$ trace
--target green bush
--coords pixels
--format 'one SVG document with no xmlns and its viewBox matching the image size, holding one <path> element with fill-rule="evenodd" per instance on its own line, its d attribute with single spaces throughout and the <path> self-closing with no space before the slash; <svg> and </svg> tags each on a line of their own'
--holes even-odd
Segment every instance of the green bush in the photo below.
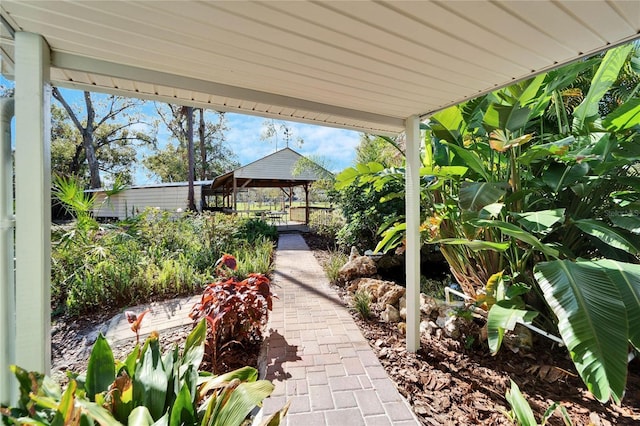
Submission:
<svg viewBox="0 0 640 426">
<path fill-rule="evenodd" d="M 334 240 L 336 240 L 339 230 L 345 225 L 345 221 L 341 214 L 335 210 L 330 211 L 324 210 L 319 210 L 310 212 L 309 223 L 309 227 L 311 231 L 322 237 Z"/>
<path fill-rule="evenodd" d="M 278 241 L 278 234 L 276 226 L 268 224 L 268 223 L 260 219 L 254 218 L 245 218 L 240 220 L 237 230 L 237 237 L 242 240 L 252 243 L 260 239 L 266 238 L 270 240 L 276 245 Z"/>
</svg>

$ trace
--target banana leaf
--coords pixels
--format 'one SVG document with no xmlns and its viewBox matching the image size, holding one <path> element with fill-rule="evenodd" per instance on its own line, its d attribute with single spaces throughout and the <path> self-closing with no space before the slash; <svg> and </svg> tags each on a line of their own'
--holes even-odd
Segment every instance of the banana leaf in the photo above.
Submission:
<svg viewBox="0 0 640 426">
<path fill-rule="evenodd" d="M 577 370 L 588 388 L 599 401 L 606 402 L 611 398 L 617 402 L 621 400 L 625 389 L 627 374 L 627 353 L 629 340 L 638 341 L 637 327 L 640 310 L 640 266 L 611 260 L 571 262 L 566 259 L 540 263 L 534 267 L 534 275 L 550 307 L 558 318 L 558 329 L 570 353 Z"/>
<path fill-rule="evenodd" d="M 599 239 L 610 246 L 630 253 L 635 255 L 640 253 L 640 237 L 622 229 L 613 228 L 601 220 L 593 219 L 583 219 L 572 222 L 585 233 Z"/>
<path fill-rule="evenodd" d="M 506 194 L 506 190 L 502 184 L 482 182 L 463 182 L 459 191 L 459 200 L 461 209 L 478 211 L 489 205 L 497 202 Z"/>
<path fill-rule="evenodd" d="M 575 109 L 573 115 L 574 120 L 573 125 L 574 130 L 581 131 L 588 119 L 597 116 L 599 111 L 599 102 L 615 82 L 621 69 L 634 45 L 628 44 L 609 50 L 605 55 L 596 73 L 592 79 L 589 90 L 583 101 Z"/>
<path fill-rule="evenodd" d="M 518 213 L 512 213 L 512 214 L 520 225 L 528 231 L 531 232 L 545 235 L 552 231 L 554 226 L 559 223 L 564 219 L 565 209 L 560 207 L 559 209 L 545 210 L 532 212 Z"/>
</svg>

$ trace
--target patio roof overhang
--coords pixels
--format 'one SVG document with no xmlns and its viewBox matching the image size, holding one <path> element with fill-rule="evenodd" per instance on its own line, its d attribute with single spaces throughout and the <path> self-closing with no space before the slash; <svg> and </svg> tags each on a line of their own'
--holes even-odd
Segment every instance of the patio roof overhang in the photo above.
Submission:
<svg viewBox="0 0 640 426">
<path fill-rule="evenodd" d="M 50 218 L 47 212 L 50 199 L 50 165 L 48 141 L 48 83 L 61 86 L 357 130 L 368 133 L 393 135 L 407 132 L 407 345 L 413 351 L 419 343 L 417 302 L 419 270 L 419 121 L 438 110 L 636 38 L 640 35 L 640 2 L 636 0 L 574 1 L 356 1 L 333 2 L 289 1 L 50 1 L 4 0 L 0 5 L 0 68 L 3 74 L 16 80 L 15 236 L 16 258 L 15 287 L 13 281 L 13 241 L 1 247 L 0 284 L 2 306 L 0 318 L 0 367 L 17 360 L 24 368 L 47 371 L 49 363 Z M 10 206 L 0 219 L 3 237 L 14 235 Z M 0 194 L 12 196 L 10 173 L 4 173 Z M 0 389 L 0 399 L 5 400 L 10 385 L 3 379 Z M 2 166 L 11 169 L 11 156 L 1 154 Z"/>
<path fill-rule="evenodd" d="M 15 59 L 12 31 L 25 31 L 43 35 L 51 50 L 51 83 L 56 85 L 277 118 L 352 129 L 375 134 L 395 134 L 404 131 L 404 120 L 413 115 L 423 118 L 443 108 L 638 37 L 640 26 L 640 1 L 384 1 L 380 2 L 234 1 L 47 1 L 3 0 L 0 11 L 4 24 L 1 30 L 2 72 L 11 76 Z"/>
</svg>

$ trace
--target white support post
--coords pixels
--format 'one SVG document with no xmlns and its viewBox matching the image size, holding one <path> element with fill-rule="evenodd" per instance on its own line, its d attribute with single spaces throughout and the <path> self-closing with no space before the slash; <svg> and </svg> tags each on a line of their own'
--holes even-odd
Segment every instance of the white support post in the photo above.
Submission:
<svg viewBox="0 0 640 426">
<path fill-rule="evenodd" d="M 416 352 L 420 347 L 420 332 L 419 328 L 420 318 L 420 239 L 419 235 L 420 215 L 420 119 L 416 116 L 412 116 L 407 119 L 405 124 L 406 140 L 406 173 L 405 177 L 406 193 L 406 249 L 405 253 L 406 269 L 406 307 L 407 311 L 406 324 L 406 337 L 407 351 Z"/>
<path fill-rule="evenodd" d="M 34 33 L 16 32 L 15 37 L 15 120 L 16 138 L 15 161 L 16 213 L 16 362 L 22 368 L 49 374 L 51 360 L 50 315 L 51 224 L 50 107 L 51 90 L 50 83 L 50 50 L 43 37 Z"/>
<path fill-rule="evenodd" d="M 0 404 L 9 405 L 17 400 L 17 383 L 14 383 L 9 372 L 9 365 L 15 363 L 15 314 L 14 237 L 13 186 L 13 164 L 11 144 L 11 120 L 14 114 L 14 100 L 10 98 L 0 99 L 0 370 Z"/>
</svg>

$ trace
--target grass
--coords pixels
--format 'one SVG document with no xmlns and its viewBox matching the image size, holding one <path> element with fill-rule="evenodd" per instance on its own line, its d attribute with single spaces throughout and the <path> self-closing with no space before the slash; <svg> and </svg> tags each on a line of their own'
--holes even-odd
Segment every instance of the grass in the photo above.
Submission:
<svg viewBox="0 0 640 426">
<path fill-rule="evenodd" d="M 356 311 L 363 319 L 368 320 L 371 316 L 371 296 L 368 291 L 364 290 L 357 290 L 353 296 L 352 305 Z"/>
<path fill-rule="evenodd" d="M 327 260 L 323 263 L 323 268 L 328 278 L 331 283 L 337 283 L 339 276 L 339 270 L 346 264 L 348 260 L 348 256 L 340 251 L 334 250 L 335 251 L 330 251 Z"/>
</svg>

